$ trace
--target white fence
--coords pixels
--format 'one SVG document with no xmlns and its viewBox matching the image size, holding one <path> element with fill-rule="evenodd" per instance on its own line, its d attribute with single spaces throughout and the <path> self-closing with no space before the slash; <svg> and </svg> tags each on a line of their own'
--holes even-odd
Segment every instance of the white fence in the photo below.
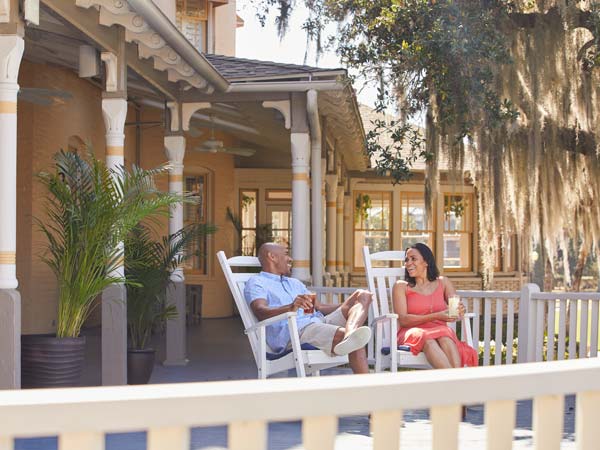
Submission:
<svg viewBox="0 0 600 450">
<path fill-rule="evenodd" d="M 371 413 L 374 450 L 396 450 L 401 447 L 402 409 L 429 408 L 433 431 L 432 450 L 456 450 L 460 447 L 458 431 L 462 404 L 484 403 L 487 446 L 488 450 L 511 448 L 515 424 L 516 400 L 533 398 L 533 442 L 536 449 L 559 448 L 562 436 L 564 394 L 576 394 L 576 445 L 579 450 L 597 449 L 600 439 L 600 359 L 588 359 L 512 365 L 508 366 L 347 376 L 219 382 L 191 383 L 129 387 L 113 387 L 11 391 L 0 391 L 0 450 L 12 450 L 14 438 L 59 435 L 59 450 L 103 450 L 106 433 L 147 430 L 147 449 L 152 450 L 190 450 L 190 427 L 228 425 L 228 447 L 232 450 L 265 450 L 267 443 L 267 423 L 273 421 L 302 420 L 302 441 L 306 450 L 332 450 L 337 432 L 338 417 Z"/>
</svg>

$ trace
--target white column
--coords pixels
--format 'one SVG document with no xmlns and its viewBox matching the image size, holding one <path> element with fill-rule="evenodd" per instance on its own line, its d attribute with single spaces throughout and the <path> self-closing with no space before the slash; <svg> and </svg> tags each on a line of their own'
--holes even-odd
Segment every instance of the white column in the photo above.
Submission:
<svg viewBox="0 0 600 450">
<path fill-rule="evenodd" d="M 14 35 L 2 35 L 0 39 L 0 219 L 0 378 L 0 389 L 11 389 L 20 388 L 20 365 L 21 305 L 20 294 L 16 289 L 18 285 L 16 274 L 16 215 L 17 137 L 17 95 L 19 88 L 17 81 L 20 64 L 24 49 L 24 42 L 21 37 Z"/>
<path fill-rule="evenodd" d="M 127 315 L 126 292 L 124 284 L 117 283 L 104 290 L 102 297 L 102 385 L 127 385 Z M 106 163 L 109 169 L 115 169 L 124 165 L 124 128 L 127 112 L 127 101 L 123 98 L 102 98 L 102 110 L 106 132 Z M 122 260 L 120 265 L 114 270 L 113 275 L 120 277 L 124 277 L 124 265 Z M 123 249 L 123 243 L 118 245 Z"/>
<path fill-rule="evenodd" d="M 344 220 L 343 216 L 344 208 L 344 190 L 343 186 L 338 186 L 337 190 L 336 209 L 336 255 L 336 263 L 337 271 L 342 279 L 344 276 L 344 269 L 343 265 L 344 255 Z"/>
<path fill-rule="evenodd" d="M 292 276 L 303 281 L 308 281 L 310 278 L 310 218 L 309 185 L 310 142 L 308 133 L 291 133 L 292 173 L 292 253 L 293 263 Z"/>
<path fill-rule="evenodd" d="M 177 312 L 177 317 L 167 321 L 166 330 L 166 359 L 163 365 L 185 365 L 189 362 L 186 356 L 186 289 L 183 268 L 176 268 L 171 277 L 172 282 L 167 292 L 167 300 L 169 304 L 175 305 Z M 164 143 L 166 155 L 169 161 L 169 191 L 174 194 L 182 195 L 183 191 L 183 165 L 186 143 L 185 137 L 181 135 L 174 135 L 164 137 Z M 178 203 L 171 207 L 171 215 L 169 219 L 169 234 L 174 234 L 183 228 L 183 203 Z"/>
<path fill-rule="evenodd" d="M 343 263 L 344 271 L 347 275 L 348 279 L 352 269 L 353 247 L 353 228 L 352 230 L 353 219 L 352 198 L 350 192 L 344 194 L 344 211 L 343 215 L 344 225 L 344 258 Z M 349 279 L 347 281 L 349 284 Z"/>
<path fill-rule="evenodd" d="M 337 213 L 336 209 L 337 203 L 337 183 L 338 179 L 337 174 L 326 174 L 326 214 L 327 218 L 326 231 L 326 271 L 334 278 L 337 274 L 337 265 L 336 261 L 337 255 L 336 247 L 337 241 L 336 237 L 337 227 Z"/>
</svg>

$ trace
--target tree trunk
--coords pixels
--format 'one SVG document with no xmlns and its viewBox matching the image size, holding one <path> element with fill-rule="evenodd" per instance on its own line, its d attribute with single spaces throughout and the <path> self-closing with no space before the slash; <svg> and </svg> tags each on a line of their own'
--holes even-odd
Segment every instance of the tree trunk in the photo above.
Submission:
<svg viewBox="0 0 600 450">
<path fill-rule="evenodd" d="M 580 290 L 583 271 L 588 254 L 587 246 L 584 239 L 581 244 L 579 249 L 579 253 L 577 262 L 573 277 L 572 288 L 573 292 L 579 292 Z"/>
</svg>

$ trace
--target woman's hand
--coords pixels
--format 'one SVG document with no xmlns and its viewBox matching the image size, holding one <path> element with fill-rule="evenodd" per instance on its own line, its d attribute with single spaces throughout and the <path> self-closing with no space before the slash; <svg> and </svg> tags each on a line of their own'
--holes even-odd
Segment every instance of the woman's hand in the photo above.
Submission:
<svg viewBox="0 0 600 450">
<path fill-rule="evenodd" d="M 455 322 L 459 319 L 456 317 L 450 317 L 448 314 L 448 309 L 434 313 L 433 314 L 434 321 L 435 320 L 447 322 Z"/>
<path fill-rule="evenodd" d="M 460 301 L 458 307 L 458 318 L 461 319 L 463 318 L 466 312 L 466 310 L 465 306 L 462 301 Z"/>
</svg>

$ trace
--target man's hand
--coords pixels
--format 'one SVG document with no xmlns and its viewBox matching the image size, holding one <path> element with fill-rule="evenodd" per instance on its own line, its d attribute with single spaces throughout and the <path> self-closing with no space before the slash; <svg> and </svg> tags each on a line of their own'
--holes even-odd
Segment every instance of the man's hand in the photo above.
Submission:
<svg viewBox="0 0 600 450">
<path fill-rule="evenodd" d="M 303 295 L 298 295 L 294 300 L 294 301 L 290 306 L 292 312 L 294 312 L 298 310 L 298 309 L 309 310 L 313 307 L 311 299 L 308 295 L 301 294 Z"/>
</svg>

